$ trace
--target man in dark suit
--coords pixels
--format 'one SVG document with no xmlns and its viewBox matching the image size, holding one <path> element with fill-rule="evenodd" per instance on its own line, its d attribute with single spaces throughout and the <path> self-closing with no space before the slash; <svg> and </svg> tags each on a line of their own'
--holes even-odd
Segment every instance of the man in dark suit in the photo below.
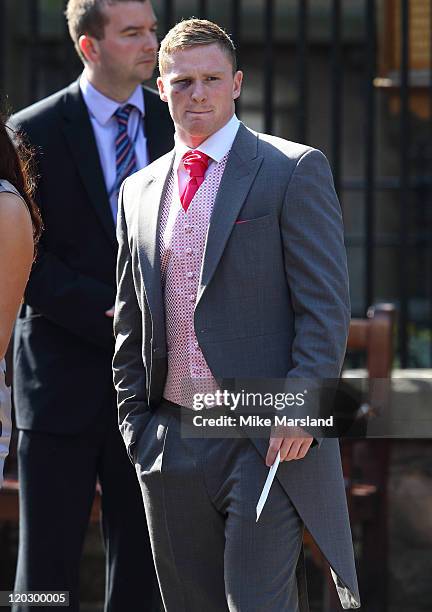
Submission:
<svg viewBox="0 0 432 612">
<path fill-rule="evenodd" d="M 175 149 L 125 181 L 119 198 L 117 292 L 115 315 L 116 350 L 113 362 L 121 431 L 140 480 L 158 577 L 166 612 L 306 612 L 308 608 L 302 563 L 302 537 L 305 524 L 330 564 L 343 608 L 358 608 L 360 604 L 338 443 L 337 439 L 312 439 L 311 434 L 298 429 L 295 436 L 273 431 L 270 439 L 246 437 L 230 438 L 183 436 L 181 425 L 193 417 L 194 388 L 216 393 L 220 379 L 280 379 L 289 393 L 304 378 L 319 386 L 321 380 L 338 378 L 344 356 L 349 322 L 348 280 L 341 213 L 327 160 L 321 152 L 306 146 L 249 130 L 235 116 L 234 101 L 240 94 L 243 74 L 237 70 L 234 46 L 223 30 L 209 21 L 192 19 L 180 23 L 163 39 L 159 56 L 160 75 L 158 85 L 161 99 L 167 102 L 176 127 Z M 279 451 L 281 462 L 260 519 L 257 524 L 255 509 L 268 469 Z"/>
<path fill-rule="evenodd" d="M 151 611 L 159 609 L 159 598 L 140 493 L 118 429 L 111 366 L 113 350 L 112 309 L 115 297 L 115 264 L 117 248 L 115 226 L 118 189 L 125 177 L 168 151 L 173 145 L 173 127 L 168 111 L 155 93 L 140 84 L 154 72 L 157 50 L 156 21 L 150 0 L 132 1 L 70 0 L 66 11 L 71 36 L 85 65 L 79 81 L 16 114 L 12 120 L 35 148 L 38 175 L 37 200 L 42 212 L 45 229 L 25 296 L 25 302 L 15 328 L 14 394 L 19 435 L 18 452 L 20 487 L 20 541 L 15 590 L 70 590 L 71 610 L 79 610 L 79 562 L 97 480 L 102 488 L 102 527 L 107 560 L 105 609 L 113 612 L 137 609 Z"/>
</svg>

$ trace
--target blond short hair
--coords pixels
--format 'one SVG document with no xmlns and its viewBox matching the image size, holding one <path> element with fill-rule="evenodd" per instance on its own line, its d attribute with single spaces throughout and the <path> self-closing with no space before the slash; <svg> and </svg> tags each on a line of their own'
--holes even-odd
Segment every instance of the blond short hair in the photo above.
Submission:
<svg viewBox="0 0 432 612">
<path fill-rule="evenodd" d="M 162 41 L 159 52 L 159 71 L 162 76 L 166 70 L 169 57 L 177 51 L 196 46 L 203 45 L 218 44 L 222 50 L 226 53 L 232 65 L 234 74 L 237 69 L 237 65 L 236 50 L 233 42 L 229 35 L 219 26 L 215 23 L 208 20 L 192 18 L 187 20 L 183 20 L 174 26 L 166 35 Z"/>
</svg>

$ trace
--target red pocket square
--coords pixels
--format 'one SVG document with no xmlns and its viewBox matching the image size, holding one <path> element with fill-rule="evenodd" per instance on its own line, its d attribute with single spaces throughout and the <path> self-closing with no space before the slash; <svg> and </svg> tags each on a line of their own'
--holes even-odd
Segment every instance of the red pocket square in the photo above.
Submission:
<svg viewBox="0 0 432 612">
<path fill-rule="evenodd" d="M 240 220 L 240 219 L 236 221 L 235 224 L 239 224 L 246 223 L 250 220 L 245 219 L 247 220 Z"/>
</svg>

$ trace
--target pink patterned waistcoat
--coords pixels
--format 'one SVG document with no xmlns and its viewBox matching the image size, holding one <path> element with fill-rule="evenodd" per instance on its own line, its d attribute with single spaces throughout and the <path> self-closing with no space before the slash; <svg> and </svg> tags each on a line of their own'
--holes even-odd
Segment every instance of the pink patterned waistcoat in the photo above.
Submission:
<svg viewBox="0 0 432 612">
<path fill-rule="evenodd" d="M 164 395 L 167 400 L 186 407 L 193 408 L 193 394 L 213 392 L 217 389 L 217 385 L 200 349 L 194 330 L 194 313 L 207 233 L 213 207 L 228 157 L 228 152 L 220 161 L 208 170 L 204 181 L 196 193 L 189 206 L 186 213 L 182 207 L 172 171 L 169 178 L 161 213 L 159 240 L 161 263 L 161 278 L 164 291 L 164 297 L 168 359 L 168 369 Z"/>
</svg>

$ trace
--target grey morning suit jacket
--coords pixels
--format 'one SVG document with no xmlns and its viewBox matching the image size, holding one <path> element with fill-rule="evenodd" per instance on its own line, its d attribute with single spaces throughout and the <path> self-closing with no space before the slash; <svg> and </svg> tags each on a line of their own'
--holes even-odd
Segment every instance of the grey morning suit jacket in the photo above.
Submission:
<svg viewBox="0 0 432 612">
<path fill-rule="evenodd" d="M 338 378 L 344 357 L 350 316 L 347 272 L 341 213 L 327 160 L 320 151 L 275 137 L 254 133 L 241 124 L 231 150 L 215 203 L 208 232 L 194 317 L 196 336 L 211 372 L 217 378 Z M 167 367 L 163 293 L 161 285 L 158 227 L 160 205 L 174 158 L 172 151 L 125 181 L 119 198 L 118 240 L 118 289 L 115 320 L 116 348 L 114 359 L 114 379 L 118 394 L 120 428 L 132 460 L 135 442 L 143 432 L 150 413 L 159 405 L 163 393 Z M 343 608 L 358 608 L 360 603 L 338 442 L 334 439 L 324 439 L 310 450 L 304 459 L 281 463 L 277 476 L 333 570 Z M 264 457 L 268 447 L 268 440 L 256 438 L 252 441 Z M 239 218 L 249 222 L 235 224 Z"/>
</svg>

